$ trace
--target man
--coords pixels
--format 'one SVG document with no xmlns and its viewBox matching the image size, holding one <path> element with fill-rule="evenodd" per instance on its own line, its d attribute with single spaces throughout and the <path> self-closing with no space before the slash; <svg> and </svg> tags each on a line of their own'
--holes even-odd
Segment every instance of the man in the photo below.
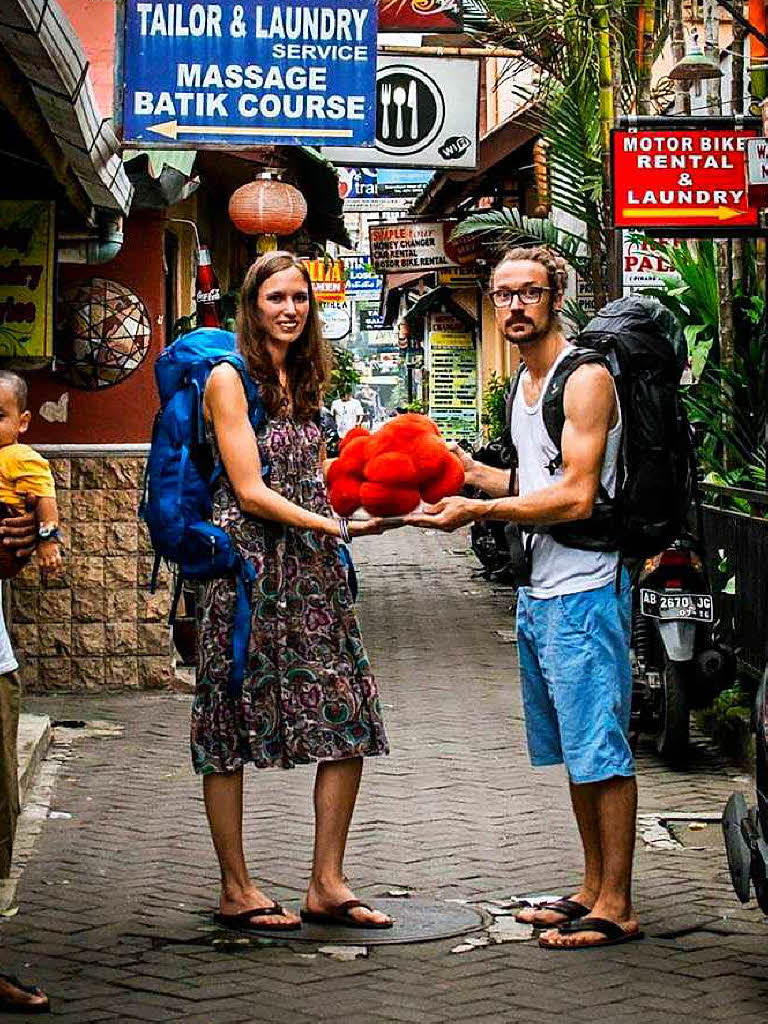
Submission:
<svg viewBox="0 0 768 1024">
<path fill-rule="evenodd" d="M 521 912 L 518 919 L 546 929 L 538 941 L 549 950 L 594 948 L 643 937 L 632 916 L 631 879 L 635 837 L 637 790 L 628 738 L 631 692 L 629 653 L 630 597 L 628 574 L 618 566 L 619 552 L 593 552 L 560 545 L 550 534 L 530 530 L 590 518 L 601 486 L 614 496 L 621 435 L 621 415 L 611 374 L 602 364 L 580 365 L 567 379 L 563 396 L 562 465 L 555 469 L 558 452 L 546 431 L 540 402 L 555 367 L 570 350 L 560 322 L 564 276 L 562 263 L 545 248 L 511 250 L 495 269 L 489 286 L 498 325 L 508 341 L 518 346 L 525 366 L 512 408 L 511 434 L 520 460 L 515 480 L 507 471 L 485 467 L 462 453 L 467 483 L 491 495 L 491 501 L 449 497 L 410 521 L 448 531 L 482 518 L 517 522 L 530 537 L 531 585 L 520 589 L 518 608 L 518 641 L 529 752 L 533 766 L 566 763 L 571 799 L 584 851 L 585 872 L 582 885 L 569 899 Z"/>
<path fill-rule="evenodd" d="M 0 602 L 0 878 L 7 879 L 10 874 L 16 825 L 20 809 L 18 784 L 17 739 L 20 708 L 20 686 L 17 672 L 18 666 L 7 632 Z M 47 995 L 35 986 L 26 986 L 13 976 L 0 974 L 0 1012 L 31 1014 L 48 1012 L 50 1005 Z M 30 555 L 35 549 L 36 527 L 35 514 L 29 512 L 24 515 L 0 521 L 0 539 L 4 545 L 14 549 L 20 558 Z M 32 503 L 28 498 L 27 508 Z"/>
<path fill-rule="evenodd" d="M 367 426 L 372 429 L 378 423 L 381 418 L 381 406 L 378 393 L 370 384 L 366 384 L 360 389 L 359 398 L 364 411 L 364 420 Z"/>
<path fill-rule="evenodd" d="M 331 412 L 335 419 L 338 433 L 341 440 L 354 427 L 360 425 L 363 419 L 364 411 L 361 403 L 353 397 L 351 388 L 346 387 L 342 393 L 342 397 L 334 400 L 331 406 Z"/>
</svg>

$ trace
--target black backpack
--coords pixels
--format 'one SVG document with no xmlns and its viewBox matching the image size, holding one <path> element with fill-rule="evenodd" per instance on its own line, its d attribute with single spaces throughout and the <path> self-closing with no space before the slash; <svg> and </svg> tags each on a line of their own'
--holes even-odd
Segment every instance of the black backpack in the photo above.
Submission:
<svg viewBox="0 0 768 1024">
<path fill-rule="evenodd" d="M 619 488 L 614 499 L 601 487 L 590 519 L 560 524 L 545 528 L 561 545 L 595 551 L 619 551 L 624 558 L 645 557 L 657 553 L 687 530 L 687 519 L 696 489 L 696 467 L 692 432 L 678 387 L 687 356 L 685 340 L 674 316 L 657 301 L 645 296 L 631 296 L 611 302 L 594 317 L 578 337 L 576 348 L 560 362 L 542 399 L 542 413 L 546 429 L 559 454 L 547 467 L 552 476 L 562 463 L 561 439 L 565 420 L 563 394 L 569 375 L 585 362 L 606 365 L 615 380 L 624 430 L 619 459 Z M 507 401 L 507 429 L 511 425 L 512 406 L 524 367 L 520 368 Z"/>
</svg>

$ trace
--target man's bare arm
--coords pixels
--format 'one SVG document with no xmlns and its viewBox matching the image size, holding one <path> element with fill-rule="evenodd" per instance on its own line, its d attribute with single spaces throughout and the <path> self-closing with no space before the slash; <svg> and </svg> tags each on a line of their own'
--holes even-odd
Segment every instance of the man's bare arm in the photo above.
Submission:
<svg viewBox="0 0 768 1024">
<path fill-rule="evenodd" d="M 563 476 L 551 485 L 523 497 L 505 497 L 484 501 L 457 497 L 444 499 L 430 512 L 408 518 L 413 524 L 451 530 L 477 519 L 490 519 L 511 521 L 523 525 L 549 525 L 588 518 L 591 514 L 597 495 L 608 433 L 616 416 L 615 391 L 610 373 L 600 365 L 588 364 L 574 371 L 566 386 L 564 397 L 565 423 L 562 436 Z"/>
</svg>

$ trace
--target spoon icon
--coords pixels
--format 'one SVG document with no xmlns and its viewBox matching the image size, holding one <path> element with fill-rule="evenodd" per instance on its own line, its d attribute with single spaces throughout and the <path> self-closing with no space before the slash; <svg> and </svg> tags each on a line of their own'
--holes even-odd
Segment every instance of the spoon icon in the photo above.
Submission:
<svg viewBox="0 0 768 1024">
<path fill-rule="evenodd" d="M 403 112 L 403 108 L 407 98 L 406 90 L 399 85 L 393 92 L 393 100 L 397 108 L 396 129 L 396 139 L 402 139 L 404 135 Z"/>
</svg>

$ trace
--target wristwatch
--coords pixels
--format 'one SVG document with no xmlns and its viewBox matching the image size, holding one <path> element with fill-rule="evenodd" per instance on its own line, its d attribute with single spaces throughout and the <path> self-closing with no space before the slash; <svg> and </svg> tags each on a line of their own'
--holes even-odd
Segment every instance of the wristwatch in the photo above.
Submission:
<svg viewBox="0 0 768 1024">
<path fill-rule="evenodd" d="M 38 542 L 43 542 L 53 540 L 61 543 L 62 539 L 61 530 L 57 524 L 42 524 L 38 527 L 37 536 Z"/>
</svg>

